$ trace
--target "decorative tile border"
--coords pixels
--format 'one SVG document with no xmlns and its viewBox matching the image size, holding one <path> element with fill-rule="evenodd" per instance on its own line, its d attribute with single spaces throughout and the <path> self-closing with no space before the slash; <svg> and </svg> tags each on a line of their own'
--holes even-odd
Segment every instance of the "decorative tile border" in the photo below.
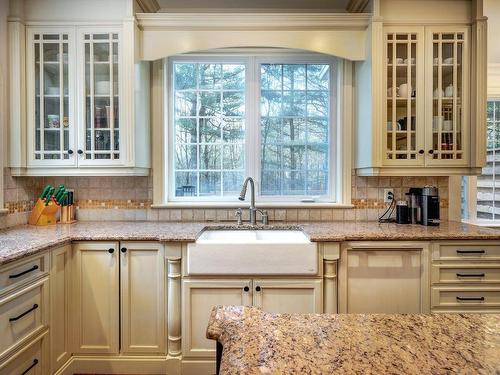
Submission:
<svg viewBox="0 0 500 375">
<path fill-rule="evenodd" d="M 147 209 L 151 208 L 152 202 L 151 200 L 135 200 L 130 199 L 124 200 L 113 199 L 111 200 L 88 199 L 84 200 L 77 200 L 75 205 L 79 209 L 100 209 L 104 210 L 113 209 L 126 209 L 130 210 Z M 351 200 L 355 210 L 356 209 L 382 209 L 387 207 L 383 200 L 377 199 L 362 199 L 356 198 Z M 7 202 L 6 205 L 9 214 L 15 213 L 30 212 L 34 206 L 34 201 L 28 200 L 27 201 L 11 202 Z M 283 211 L 283 217 L 290 217 L 299 216 L 298 212 L 302 209 L 287 209 L 285 208 L 277 211 Z M 448 208 L 449 206 L 448 198 L 441 198 L 440 204 L 441 208 Z M 194 209 L 197 211 L 211 211 L 211 209 Z M 324 215 L 327 222 L 330 215 Z M 306 211 L 308 208 L 304 208 Z"/>
</svg>

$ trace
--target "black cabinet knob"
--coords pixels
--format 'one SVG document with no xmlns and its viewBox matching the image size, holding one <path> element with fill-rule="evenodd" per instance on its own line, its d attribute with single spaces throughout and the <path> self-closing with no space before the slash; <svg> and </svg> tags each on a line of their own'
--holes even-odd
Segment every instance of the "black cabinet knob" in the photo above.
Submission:
<svg viewBox="0 0 500 375">
<path fill-rule="evenodd" d="M 122 247 L 120 250 L 122 253 L 126 253 L 127 249 L 126 247 Z"/>
<path fill-rule="evenodd" d="M 418 154 L 424 154 L 424 150 L 422 149 L 421 148 L 418 152 L 420 153 Z"/>
<path fill-rule="evenodd" d="M 432 149 L 428 151 L 430 153 L 428 154 L 432 154 L 430 155 L 434 154 L 434 149 L 433 151 Z"/>
<path fill-rule="evenodd" d="M 243 288 L 245 292 L 248 292 L 249 291 L 249 287 L 247 286 L 246 286 Z"/>
<path fill-rule="evenodd" d="M 77 152 L 79 155 L 83 154 L 83 150 L 79 149 L 78 148 Z"/>
<path fill-rule="evenodd" d="M 69 149 L 68 152 L 69 155 L 72 155 L 74 153 L 73 150 Z"/>
<path fill-rule="evenodd" d="M 115 249 L 114 248 L 110 248 L 109 250 L 108 248 L 108 252 L 111 254 L 114 253 Z"/>
<path fill-rule="evenodd" d="M 260 286 L 256 286 L 256 290 L 257 292 L 261 291 L 261 287 Z"/>
</svg>

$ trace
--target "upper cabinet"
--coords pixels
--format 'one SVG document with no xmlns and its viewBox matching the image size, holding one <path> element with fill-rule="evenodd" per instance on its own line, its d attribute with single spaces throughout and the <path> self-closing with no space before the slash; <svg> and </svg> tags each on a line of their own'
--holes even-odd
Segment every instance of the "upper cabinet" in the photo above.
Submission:
<svg viewBox="0 0 500 375">
<path fill-rule="evenodd" d="M 456 24 L 442 15 L 429 15 L 428 19 L 406 23 L 399 20 L 398 16 L 402 11 L 400 2 L 392 1 L 392 7 L 382 7 L 381 13 L 387 15 L 374 21 L 369 34 L 369 59 L 355 64 L 356 96 L 356 157 L 355 166 L 357 175 L 374 176 L 393 176 L 472 175 L 481 173 L 486 135 L 482 125 L 485 89 L 483 79 L 486 69 L 485 56 L 485 36 L 481 31 L 486 22 L 482 17 L 457 19 Z M 447 5 L 439 2 L 432 6 L 440 7 Z M 371 92 L 371 99 L 366 97 L 367 92 Z"/>
<path fill-rule="evenodd" d="M 26 106 L 26 118 L 12 124 L 11 141 L 16 137 L 19 147 L 11 147 L 11 166 L 13 175 L 149 175 L 149 118 L 143 114 L 149 111 L 149 62 L 135 62 L 133 30 L 129 39 L 122 36 L 129 30 L 124 26 L 37 26 L 25 26 L 25 45 L 20 36 L 18 42 L 25 46 L 25 55 L 19 51 L 20 61 L 24 57 L 26 76 L 25 95 L 19 94 L 19 106 L 14 102 L 13 110 L 22 112 L 23 100 Z"/>
<path fill-rule="evenodd" d="M 411 29 L 388 28 L 384 31 L 385 51 L 384 75 L 386 91 L 384 95 L 386 100 L 385 112 L 386 126 L 384 130 L 385 150 L 383 157 L 383 166 L 447 167 L 452 166 L 467 167 L 469 162 L 469 143 L 468 130 L 470 122 L 468 115 L 469 102 L 467 97 L 469 76 L 468 65 L 468 30 L 433 28 L 420 27 Z"/>
<path fill-rule="evenodd" d="M 37 30 L 31 30 L 28 34 L 28 43 L 27 56 L 28 64 L 27 89 L 29 93 L 27 104 L 28 121 L 30 129 L 28 133 L 30 164 L 44 166 L 53 164 L 69 166 L 74 166 L 76 161 L 73 155 L 75 131 L 75 113 L 74 109 L 75 73 L 74 60 L 70 62 L 70 58 L 74 59 L 75 42 L 73 29 L 54 29 L 49 32 L 41 32 Z"/>
</svg>

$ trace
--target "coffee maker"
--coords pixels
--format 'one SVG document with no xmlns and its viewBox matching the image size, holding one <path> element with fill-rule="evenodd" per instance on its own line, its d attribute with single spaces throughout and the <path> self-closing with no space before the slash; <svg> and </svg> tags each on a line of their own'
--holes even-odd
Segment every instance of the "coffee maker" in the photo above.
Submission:
<svg viewBox="0 0 500 375">
<path fill-rule="evenodd" d="M 440 221 L 440 203 L 438 191 L 438 188 L 433 186 L 426 186 L 422 189 L 421 198 L 421 225 L 432 226 L 439 225 Z"/>
<path fill-rule="evenodd" d="M 440 203 L 438 191 L 438 188 L 433 186 L 426 186 L 422 188 L 410 188 L 408 193 L 406 194 L 408 198 L 408 223 L 415 224 L 420 224 L 428 226 L 432 226 L 439 225 L 440 221 Z"/>
</svg>

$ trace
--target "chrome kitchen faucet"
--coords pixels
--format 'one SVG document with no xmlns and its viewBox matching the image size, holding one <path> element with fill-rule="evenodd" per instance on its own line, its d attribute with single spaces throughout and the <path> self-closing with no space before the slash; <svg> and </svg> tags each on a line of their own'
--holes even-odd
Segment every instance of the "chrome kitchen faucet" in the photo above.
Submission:
<svg viewBox="0 0 500 375">
<path fill-rule="evenodd" d="M 262 224 L 266 225 L 269 223 L 268 214 L 266 210 L 257 209 L 255 206 L 255 186 L 254 181 L 252 177 L 247 177 L 244 182 L 238 199 L 241 201 L 244 201 L 246 195 L 248 183 L 250 183 L 251 196 L 251 200 L 249 210 L 249 221 L 251 225 L 256 225 L 256 216 L 258 210 L 261 213 L 262 219 Z M 238 225 L 242 224 L 242 208 L 237 209 L 235 214 L 237 218 Z"/>
</svg>

